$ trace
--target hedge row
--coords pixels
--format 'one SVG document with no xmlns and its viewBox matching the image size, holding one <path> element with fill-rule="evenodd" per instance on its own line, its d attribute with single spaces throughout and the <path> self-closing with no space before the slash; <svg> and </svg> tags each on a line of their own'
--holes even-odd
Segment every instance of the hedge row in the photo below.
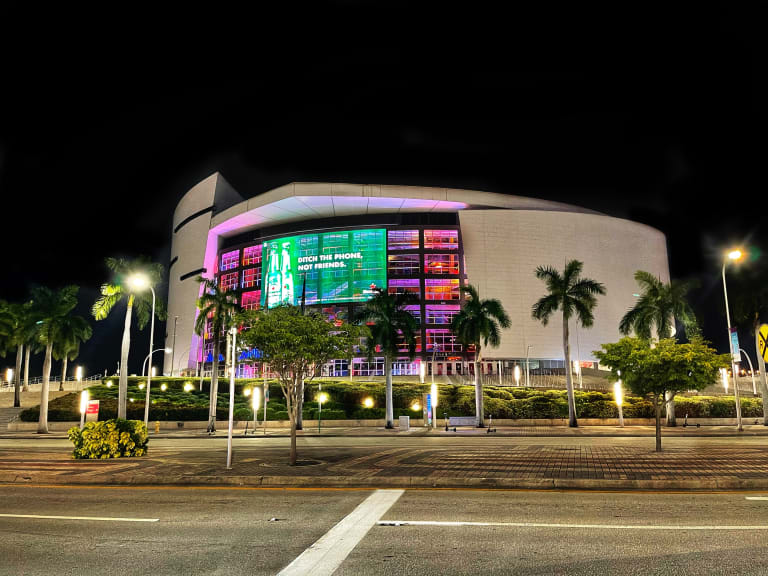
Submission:
<svg viewBox="0 0 768 576">
<path fill-rule="evenodd" d="M 484 390 L 485 412 L 495 418 L 516 419 L 543 418 L 566 418 L 568 413 L 566 391 L 486 386 Z M 322 391 L 328 395 L 329 401 L 323 404 L 322 415 L 324 419 L 384 419 L 385 387 L 381 382 L 322 381 Z M 152 381 L 149 421 L 204 421 L 208 419 L 208 393 L 196 387 L 187 393 L 182 389 L 189 379 L 175 378 L 159 378 Z M 678 417 L 735 417 L 735 402 L 733 397 L 681 397 L 676 398 Z M 439 384 L 438 389 L 438 416 L 472 416 L 475 410 L 474 387 Z M 587 392 L 576 390 L 575 395 L 578 418 L 614 418 L 619 415 L 611 393 L 603 392 Z M 429 392 L 430 385 L 393 383 L 394 416 L 407 415 L 421 417 L 421 410 L 412 410 L 413 402 L 423 403 L 423 395 Z M 69 394 L 51 401 L 49 405 L 49 421 L 76 421 L 80 419 L 78 394 Z M 117 381 L 112 386 L 100 385 L 89 388 L 90 397 L 100 399 L 99 419 L 115 418 L 117 409 Z M 261 389 L 263 380 L 238 380 L 236 384 L 235 420 L 253 420 L 250 399 L 243 395 L 244 390 L 255 385 Z M 625 418 L 655 418 L 655 406 L 647 399 L 626 395 L 623 410 Z M 135 399 L 127 405 L 127 418 L 143 420 L 145 391 L 138 388 L 141 378 L 129 378 L 128 397 Z M 267 420 L 288 420 L 288 414 L 279 384 L 274 380 L 269 383 L 271 401 L 267 405 Z M 315 400 L 318 392 L 318 382 L 311 382 L 306 385 L 303 415 L 305 420 L 317 419 L 318 406 Z M 760 398 L 741 398 L 743 417 L 762 417 L 762 403 Z M 223 420 L 228 418 L 229 393 L 219 387 L 217 418 Z M 22 421 L 38 421 L 39 409 L 35 407 L 23 411 L 20 416 Z M 373 400 L 373 407 L 364 407 L 362 402 L 367 399 Z M 260 421 L 263 417 L 263 403 L 258 415 Z M 159 389 L 164 382 L 168 390 Z"/>
</svg>

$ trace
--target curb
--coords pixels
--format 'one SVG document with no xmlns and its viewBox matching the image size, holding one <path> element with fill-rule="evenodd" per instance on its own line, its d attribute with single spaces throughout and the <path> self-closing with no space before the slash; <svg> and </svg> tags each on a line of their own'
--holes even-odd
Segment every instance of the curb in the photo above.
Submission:
<svg viewBox="0 0 768 576">
<path fill-rule="evenodd" d="M 184 476 L 171 477 L 146 474 L 123 474 L 97 479 L 75 476 L 64 479 L 59 474 L 39 473 L 26 474 L 10 473 L 0 473 L 0 486 L 15 486 L 41 484 L 68 486 L 173 486 L 230 487 L 235 486 L 273 488 L 353 488 L 365 489 L 388 488 L 415 489 L 561 490 L 598 491 L 711 491 L 768 490 L 768 478 L 735 478 L 731 477 L 683 480 L 621 479 L 614 480 L 567 478 L 528 479 L 508 478 L 432 478 L 413 476 L 402 477 L 358 478 L 339 476 Z"/>
</svg>

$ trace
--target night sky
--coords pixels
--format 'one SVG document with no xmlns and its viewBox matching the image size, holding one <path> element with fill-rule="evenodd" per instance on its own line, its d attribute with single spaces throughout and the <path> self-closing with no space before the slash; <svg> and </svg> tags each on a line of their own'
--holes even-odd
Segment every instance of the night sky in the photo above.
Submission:
<svg viewBox="0 0 768 576">
<path fill-rule="evenodd" d="M 410 4 L 337 2 L 244 14 L 183 11 L 97 12 L 67 5 L 61 13 L 29 14 L 13 3 L 6 23 L 17 33 L 3 39 L 5 56 L 0 123 L 0 191 L 4 208 L 1 228 L 5 247 L 0 299 L 23 300 L 31 285 L 81 285 L 80 313 L 85 316 L 107 275 L 103 257 L 146 254 L 168 266 L 173 208 L 185 191 L 217 169 L 246 198 L 291 181 L 326 181 L 438 186 L 475 189 L 564 201 L 655 226 L 667 235 L 672 277 L 697 279 L 702 286 L 690 296 L 706 336 L 724 352 L 727 345 L 720 279 L 721 252 L 727 245 L 764 241 L 767 143 L 765 36 L 758 15 L 728 9 L 648 12 L 564 11 L 549 3 L 541 13 L 484 13 L 466 3 L 455 9 L 448 4 L 423 4 L 417 13 Z M 94 338 L 83 347 L 80 360 L 91 374 L 117 365 L 124 308 L 94 326 Z M 130 371 L 138 372 L 148 345 L 148 331 L 134 332 Z M 165 325 L 156 325 L 155 341 L 162 343 Z"/>
</svg>

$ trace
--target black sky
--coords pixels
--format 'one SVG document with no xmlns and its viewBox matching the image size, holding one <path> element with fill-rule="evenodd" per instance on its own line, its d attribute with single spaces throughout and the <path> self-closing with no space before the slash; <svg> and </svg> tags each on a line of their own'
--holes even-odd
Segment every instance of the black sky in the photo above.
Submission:
<svg viewBox="0 0 768 576">
<path fill-rule="evenodd" d="M 766 194 L 766 44 L 759 14 L 725 7 L 651 11 L 545 7 L 539 12 L 489 12 L 472 5 L 335 2 L 298 5 L 246 13 L 147 8 L 109 12 L 102 8 L 10 8 L 3 48 L 11 60 L 3 73 L 0 121 L 0 189 L 4 211 L 1 228 L 5 245 L 0 298 L 23 299 L 30 285 L 80 284 L 83 316 L 107 277 L 104 256 L 147 254 L 168 265 L 172 212 L 183 192 L 217 169 L 246 197 L 295 180 L 407 184 L 469 188 L 565 201 L 653 225 L 667 234 L 672 276 L 698 279 L 702 287 L 691 296 L 707 338 L 726 349 L 718 257 L 722 247 L 749 239 L 758 242 L 766 220 L 762 199 Z M 114 368 L 119 355 L 120 317 L 95 325 L 95 339 L 83 348 L 82 361 L 92 371 Z M 146 350 L 147 334 L 134 334 L 137 349 Z M 139 370 L 143 354 L 132 354 L 131 371 Z"/>
</svg>

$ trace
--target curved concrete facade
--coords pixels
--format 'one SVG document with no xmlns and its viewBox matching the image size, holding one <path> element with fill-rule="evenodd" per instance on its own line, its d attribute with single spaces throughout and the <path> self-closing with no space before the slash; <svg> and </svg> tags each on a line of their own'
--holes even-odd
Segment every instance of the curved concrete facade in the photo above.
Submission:
<svg viewBox="0 0 768 576">
<path fill-rule="evenodd" d="M 365 218 L 374 215 L 440 213 L 457 213 L 463 246 L 466 281 L 478 287 L 482 298 L 499 298 L 512 319 L 512 327 L 504 332 L 500 348 L 483 350 L 484 359 L 524 358 L 529 345 L 531 359 L 562 359 L 562 322 L 557 314 L 545 328 L 531 318 L 531 307 L 544 293 L 544 284 L 533 275 L 538 265 L 550 265 L 562 270 L 565 260 L 578 259 L 584 263 L 584 275 L 604 283 L 608 294 L 599 300 L 592 329 L 572 328 L 573 359 L 593 360 L 591 352 L 603 343 L 617 340 L 619 319 L 633 305 L 636 288 L 633 273 L 641 268 L 669 282 L 668 264 L 665 235 L 651 227 L 570 205 L 524 197 L 475 191 L 440 188 L 324 183 L 292 183 L 244 200 L 217 172 L 191 189 L 181 200 L 174 215 L 168 302 L 168 333 L 165 346 L 174 346 L 173 321 L 177 316 L 175 340 L 174 356 L 166 355 L 164 373 L 195 368 L 197 343 L 193 330 L 200 287 L 194 278 L 199 275 L 212 277 L 219 250 L 226 239 L 248 232 L 277 226 L 298 232 L 306 229 L 302 222 L 322 220 L 326 224 L 344 216 L 347 228 L 351 217 Z"/>
</svg>

